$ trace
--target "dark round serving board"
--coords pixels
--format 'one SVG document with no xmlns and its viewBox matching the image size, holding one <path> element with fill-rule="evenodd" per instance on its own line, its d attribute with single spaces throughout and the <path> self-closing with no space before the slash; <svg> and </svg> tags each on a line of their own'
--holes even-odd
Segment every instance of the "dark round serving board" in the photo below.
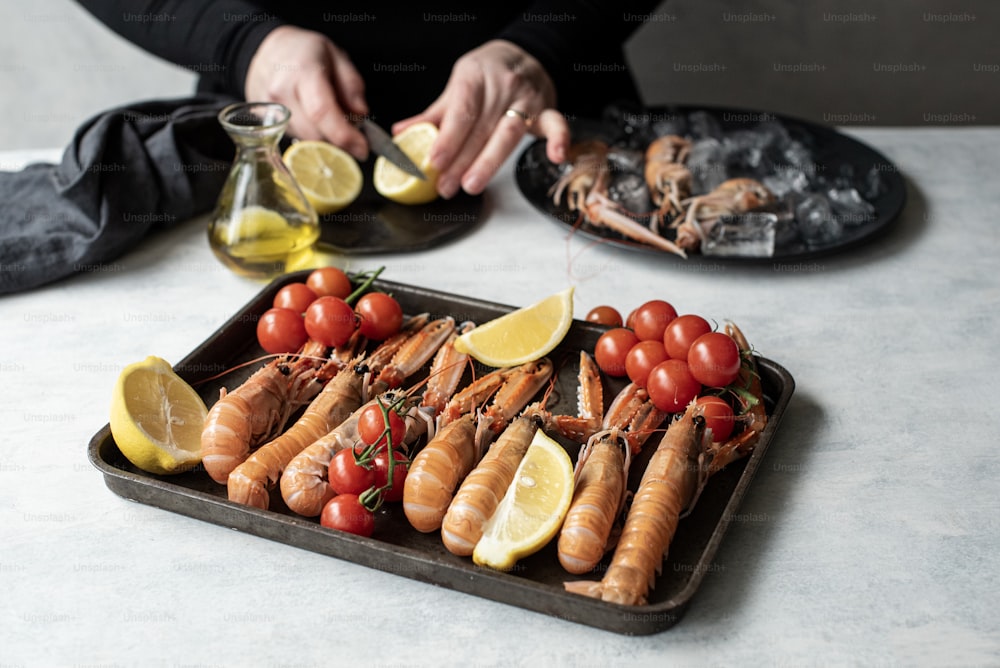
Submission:
<svg viewBox="0 0 1000 668">
<path fill-rule="evenodd" d="M 558 174 L 557 168 L 546 159 L 544 140 L 533 142 L 519 156 L 515 171 L 516 183 L 523 196 L 549 220 L 587 238 L 627 249 L 658 254 L 677 262 L 708 261 L 720 263 L 763 263 L 799 261 L 849 249 L 866 243 L 883 231 L 897 218 L 905 205 L 906 187 L 900 170 L 877 150 L 830 127 L 774 113 L 713 107 L 649 107 L 639 112 L 660 119 L 675 115 L 686 115 L 696 111 L 704 111 L 714 116 L 725 132 L 754 128 L 764 119 L 781 121 L 792 137 L 804 143 L 810 150 L 817 169 L 829 175 L 849 171 L 855 174 L 866 174 L 873 168 L 879 172 L 882 183 L 878 196 L 867 199 L 875 208 L 875 215 L 865 223 L 845 229 L 843 235 L 826 244 L 808 245 L 797 239 L 776 244 L 774 255 L 770 257 L 726 256 L 689 254 L 688 259 L 628 240 L 612 230 L 588 224 L 578 225 L 579 215 L 568 210 L 564 204 L 555 205 L 548 193 Z M 600 139 L 612 145 L 628 141 L 627 133 L 614 122 L 594 119 L 574 119 L 570 124 L 574 142 L 586 139 Z"/>
</svg>

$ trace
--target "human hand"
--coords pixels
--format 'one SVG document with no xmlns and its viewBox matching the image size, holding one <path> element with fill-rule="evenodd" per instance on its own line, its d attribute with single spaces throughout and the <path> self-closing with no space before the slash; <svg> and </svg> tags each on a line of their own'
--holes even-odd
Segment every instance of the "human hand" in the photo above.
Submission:
<svg viewBox="0 0 1000 668">
<path fill-rule="evenodd" d="M 501 40 L 493 40 L 459 58 L 441 95 L 422 113 L 394 124 L 394 134 L 417 122 L 428 121 L 439 127 L 439 135 L 430 152 L 430 163 L 440 171 L 437 184 L 438 193 L 445 198 L 453 197 L 460 187 L 470 194 L 479 194 L 528 132 L 547 139 L 547 157 L 554 162 L 564 162 L 570 139 L 569 127 L 563 115 L 555 109 L 556 93 L 552 80 L 535 58 L 513 43 Z"/>
<path fill-rule="evenodd" d="M 364 82 L 346 53 L 336 46 L 325 35 L 291 26 L 280 26 L 268 34 L 258 48 L 249 65 L 245 83 L 245 96 L 248 101 L 270 101 L 282 103 L 291 110 L 289 133 L 297 138 L 324 140 L 342 147 L 361 161 L 367 158 L 368 144 L 361 132 L 349 122 L 348 115 L 365 115 L 368 110 L 364 94 Z"/>
</svg>

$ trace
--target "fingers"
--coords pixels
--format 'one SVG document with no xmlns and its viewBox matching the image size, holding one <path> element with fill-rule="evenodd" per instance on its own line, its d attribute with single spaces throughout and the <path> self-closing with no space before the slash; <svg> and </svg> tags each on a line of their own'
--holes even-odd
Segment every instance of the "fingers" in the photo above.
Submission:
<svg viewBox="0 0 1000 668">
<path fill-rule="evenodd" d="M 367 141 L 358 129 L 347 120 L 346 112 L 338 103 L 334 91 L 324 71 L 316 71 L 302 78 L 296 90 L 296 102 L 300 109 L 305 122 L 292 128 L 299 131 L 296 136 L 301 139 L 319 139 L 327 141 L 343 148 L 360 160 L 366 159 L 368 152 Z M 295 120 L 295 109 L 291 118 Z"/>
<path fill-rule="evenodd" d="M 342 100 L 347 111 L 362 116 L 368 114 L 368 108 L 365 98 L 365 84 L 360 74 L 354 66 L 347 54 L 328 41 L 326 45 L 332 64 L 332 80 L 334 84 L 337 99 Z"/>
<path fill-rule="evenodd" d="M 505 115 L 500 117 L 495 129 L 489 137 L 481 151 L 473 157 L 472 165 L 467 168 L 461 177 L 461 187 L 470 194 L 478 194 L 482 192 L 489 181 L 496 173 L 507 158 L 515 149 L 527 132 L 527 127 L 524 121 L 519 118 Z"/>
<path fill-rule="evenodd" d="M 538 116 L 532 127 L 532 132 L 537 135 L 546 139 L 546 153 L 549 160 L 554 163 L 561 163 L 566 160 L 571 138 L 570 128 L 565 117 L 555 109 L 546 109 Z"/>
</svg>

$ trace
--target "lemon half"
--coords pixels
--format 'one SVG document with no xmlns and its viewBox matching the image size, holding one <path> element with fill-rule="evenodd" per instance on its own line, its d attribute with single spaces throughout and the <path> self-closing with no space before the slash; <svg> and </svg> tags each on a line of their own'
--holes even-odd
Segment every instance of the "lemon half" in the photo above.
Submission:
<svg viewBox="0 0 1000 668">
<path fill-rule="evenodd" d="M 352 203 L 360 194 L 363 184 L 363 175 L 357 162 L 350 154 L 333 144 L 316 140 L 305 140 L 292 143 L 283 155 L 283 160 L 308 200 L 319 215 L 335 213 Z"/>
<path fill-rule="evenodd" d="M 110 430 L 121 453 L 138 468 L 154 474 L 173 474 L 191 469 L 201 461 L 201 435 L 207 414 L 206 405 L 194 389 L 174 372 L 167 361 L 151 355 L 144 360 L 127 366 L 118 377 L 113 393 L 110 416 Z"/>
<path fill-rule="evenodd" d="M 573 298 L 573 287 L 552 295 L 532 305 L 516 310 L 476 327 L 459 337 L 455 343 L 455 349 L 462 353 L 469 354 L 482 363 L 494 367 L 516 366 L 543 357 L 553 350 L 563 339 L 571 326 L 573 317 Z"/>
<path fill-rule="evenodd" d="M 474 548 L 473 560 L 476 564 L 499 570 L 509 570 L 522 558 L 536 552 L 546 545 L 558 532 L 567 514 L 574 491 L 573 466 L 568 454 L 559 444 L 539 430 L 535 435 L 506 492 L 493 515 L 484 526 L 483 535 Z"/>
<path fill-rule="evenodd" d="M 423 180 L 406 173 L 383 157 L 379 157 L 375 162 L 373 174 L 373 184 L 377 192 L 388 199 L 402 204 L 413 205 L 429 203 L 438 197 L 436 186 L 438 173 L 430 166 L 429 157 L 431 147 L 438 136 L 438 128 L 428 121 L 411 125 L 392 139 L 424 174 L 427 178 Z"/>
</svg>

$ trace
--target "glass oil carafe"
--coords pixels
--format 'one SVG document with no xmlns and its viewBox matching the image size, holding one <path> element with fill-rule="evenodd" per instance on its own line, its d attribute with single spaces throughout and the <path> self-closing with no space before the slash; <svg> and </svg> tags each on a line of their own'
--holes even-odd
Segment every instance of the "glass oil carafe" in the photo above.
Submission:
<svg viewBox="0 0 1000 668">
<path fill-rule="evenodd" d="M 275 103 L 247 102 L 228 106 L 219 113 L 219 121 L 236 145 L 237 153 L 209 224 L 209 242 L 216 256 L 236 273 L 256 278 L 272 278 L 299 264 L 312 250 L 312 246 L 319 236 L 318 216 L 282 161 L 279 151 L 279 143 L 289 122 L 290 112 L 285 106 Z"/>
</svg>

